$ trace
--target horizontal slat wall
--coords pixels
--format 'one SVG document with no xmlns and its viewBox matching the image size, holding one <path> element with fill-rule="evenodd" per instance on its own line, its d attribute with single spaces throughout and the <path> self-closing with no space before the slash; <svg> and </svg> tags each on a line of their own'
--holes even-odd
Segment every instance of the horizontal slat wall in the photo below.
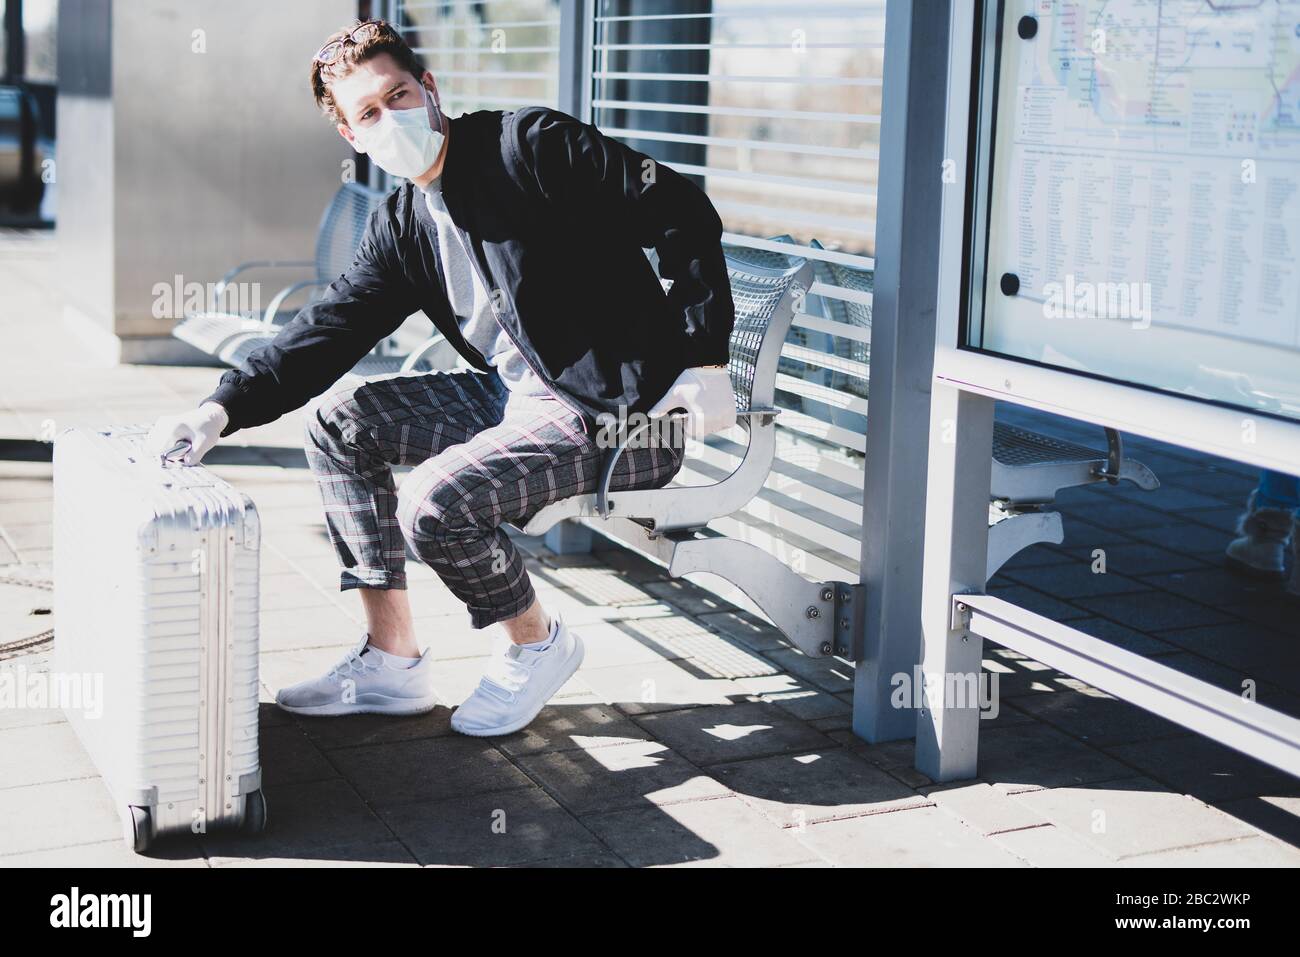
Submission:
<svg viewBox="0 0 1300 957">
<path fill-rule="evenodd" d="M 691 177 L 710 195 L 723 220 L 729 256 L 761 265 L 779 265 L 791 254 L 812 260 L 817 279 L 786 343 L 777 385 L 779 449 L 777 465 L 760 495 L 743 512 L 712 524 L 719 531 L 757 544 L 811 578 L 857 580 L 861 537 L 863 466 L 868 389 L 881 75 L 883 71 L 884 4 L 737 0 L 589 0 L 593 18 L 590 84 L 591 120 L 603 130 Z M 676 484 L 712 484 L 735 468 L 744 455 L 745 433 L 738 427 L 694 445 Z"/>
<path fill-rule="evenodd" d="M 399 0 L 391 5 L 393 20 L 436 77 L 444 110 L 451 117 L 481 109 L 513 110 L 521 106 L 537 104 L 556 107 L 558 100 L 560 10 L 555 0 Z"/>
</svg>

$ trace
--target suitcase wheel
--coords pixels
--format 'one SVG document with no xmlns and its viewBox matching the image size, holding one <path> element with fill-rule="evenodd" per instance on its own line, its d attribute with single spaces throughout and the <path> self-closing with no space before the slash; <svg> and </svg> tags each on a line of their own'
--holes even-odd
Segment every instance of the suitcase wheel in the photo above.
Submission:
<svg viewBox="0 0 1300 957">
<path fill-rule="evenodd" d="M 265 829 L 267 817 L 267 806 L 263 791 L 259 789 L 247 794 L 244 817 L 242 824 L 243 833 L 253 835 L 262 833 Z"/>
<path fill-rule="evenodd" d="M 127 808 L 130 817 L 131 825 L 128 840 L 135 852 L 142 854 L 148 850 L 152 840 L 153 833 L 150 808 L 132 805 Z"/>
</svg>

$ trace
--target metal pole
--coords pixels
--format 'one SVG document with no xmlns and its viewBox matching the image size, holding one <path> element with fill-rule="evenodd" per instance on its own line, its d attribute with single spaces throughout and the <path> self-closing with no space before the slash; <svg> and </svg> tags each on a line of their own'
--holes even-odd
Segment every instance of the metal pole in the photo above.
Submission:
<svg viewBox="0 0 1300 957">
<path fill-rule="evenodd" d="M 4 15 L 5 37 L 4 68 L 3 83 L 13 84 L 22 79 L 25 73 L 25 36 L 22 23 L 22 0 L 8 0 L 5 6 Z"/>
<path fill-rule="evenodd" d="M 558 109 L 585 122 L 588 118 L 584 115 L 588 72 L 588 58 L 592 55 L 588 41 L 588 14 L 586 0 L 560 0 L 560 30 L 558 64 L 559 74 Z"/>
<path fill-rule="evenodd" d="M 973 778 L 976 770 L 979 722 L 978 696 L 967 695 L 945 701 L 944 689 L 970 688 L 980 677 L 982 641 L 954 616 L 952 595 L 985 591 L 988 541 L 988 506 L 992 468 L 993 400 L 945 383 L 935 383 L 931 412 L 923 585 L 920 621 L 923 634 L 921 673 L 926 683 L 925 705 L 915 717 L 917 768 L 937 782 Z"/>
<path fill-rule="evenodd" d="M 861 573 L 865 588 L 866 612 L 864 634 L 856 649 L 853 731 L 870 742 L 909 738 L 916 732 L 915 711 L 890 706 L 895 675 L 909 675 L 919 657 L 921 589 L 928 428 L 938 282 L 938 267 L 949 21 L 949 0 L 890 0 L 887 6 L 880 147 L 875 280 L 873 301 L 869 427 L 867 431 Z"/>
</svg>

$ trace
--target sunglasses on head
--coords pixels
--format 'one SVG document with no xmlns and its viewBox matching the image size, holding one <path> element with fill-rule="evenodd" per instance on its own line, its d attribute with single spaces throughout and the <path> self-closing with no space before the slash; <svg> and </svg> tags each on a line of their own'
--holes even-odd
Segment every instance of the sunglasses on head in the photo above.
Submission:
<svg viewBox="0 0 1300 957">
<path fill-rule="evenodd" d="M 334 63 L 343 55 L 347 45 L 355 45 L 376 37 L 383 31 L 383 23 L 375 21 L 366 21 L 354 28 L 350 33 L 339 39 L 328 43 L 320 49 L 314 57 L 314 61 L 327 65 Z"/>
</svg>

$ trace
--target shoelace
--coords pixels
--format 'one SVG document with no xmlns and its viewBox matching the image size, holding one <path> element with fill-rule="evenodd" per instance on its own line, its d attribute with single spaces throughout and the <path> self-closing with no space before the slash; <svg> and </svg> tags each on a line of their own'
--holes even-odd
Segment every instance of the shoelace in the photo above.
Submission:
<svg viewBox="0 0 1300 957">
<path fill-rule="evenodd" d="M 327 677 L 332 679 L 340 676 L 346 672 L 349 675 L 353 673 L 365 673 L 372 670 L 368 662 L 362 660 L 362 654 L 366 646 L 362 645 L 352 649 L 335 665 L 327 673 Z"/>
</svg>

